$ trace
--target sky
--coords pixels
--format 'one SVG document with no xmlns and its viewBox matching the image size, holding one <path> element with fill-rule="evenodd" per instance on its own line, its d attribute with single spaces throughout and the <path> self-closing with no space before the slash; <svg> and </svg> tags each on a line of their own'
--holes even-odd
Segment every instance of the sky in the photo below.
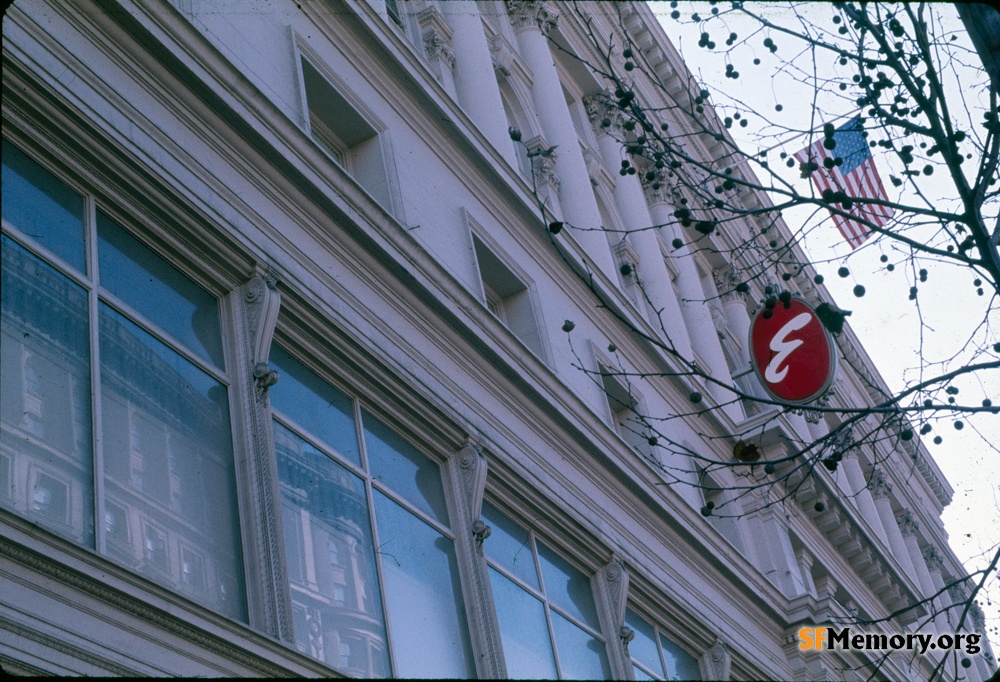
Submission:
<svg viewBox="0 0 1000 682">
<path fill-rule="evenodd" d="M 981 300 L 977 301 L 971 274 L 959 268 L 928 266 L 928 283 L 920 287 L 921 312 L 908 300 L 909 286 L 901 269 L 889 274 L 878 258 L 883 253 L 899 264 L 903 259 L 886 243 L 873 242 L 844 260 L 852 251 L 828 218 L 806 209 L 785 210 L 784 221 L 790 226 L 826 221 L 807 236 L 804 246 L 814 261 L 833 259 L 831 263 L 816 266 L 840 308 L 854 311 L 848 322 L 891 388 L 901 388 L 919 364 L 921 338 L 925 358 L 945 358 L 961 346 L 983 318 Z M 748 42 L 731 62 L 741 78 L 725 78 L 725 33 L 713 28 L 716 50 L 709 51 L 697 46 L 703 28 L 690 18 L 693 12 L 707 18 L 712 8 L 708 3 L 679 2 L 680 22 L 669 16 L 673 9 L 667 1 L 648 3 L 695 76 L 713 93 L 713 103 L 723 116 L 725 96 L 737 98 L 762 115 L 749 117 L 747 128 L 733 127 L 730 131 L 736 142 L 748 153 L 779 144 L 769 155 L 773 167 L 781 150 L 792 156 L 809 142 L 807 137 L 788 132 L 778 134 L 776 125 L 802 131 L 825 123 L 823 115 L 810 120 L 812 86 L 803 85 L 803 74 L 814 68 L 808 52 L 796 55 L 805 68 L 803 73 L 780 69 L 779 57 L 792 57 L 789 52 L 773 56 L 762 44 L 764 33 L 752 35 L 756 25 L 727 20 L 729 29 Z M 1000 476 L 1000 418 L 986 414 L 964 421 L 967 428 L 955 430 L 950 420 L 940 421 L 923 441 L 955 491 L 952 502 L 944 511 L 943 519 L 952 549 L 970 572 L 986 566 L 1000 538 Z M 979 599 L 987 618 L 987 629 L 996 654 L 1000 649 L 1000 582 L 994 576 L 987 596 Z M 1000 405 L 1000 379 L 994 371 L 989 383 L 963 381 L 960 396 L 975 404 L 985 395 Z M 831 91 L 820 103 L 827 118 L 852 115 L 857 109 L 847 96 Z M 953 30 L 958 43 L 971 45 L 952 7 L 943 5 L 944 25 Z M 828 27 L 834 10 L 828 3 L 817 3 L 805 10 Z M 892 160 L 874 151 L 875 160 L 887 189 Z M 957 82 L 964 86 L 982 75 L 956 67 Z M 796 183 L 799 192 L 808 192 L 807 182 L 791 171 L 783 176 Z M 863 284 L 869 292 L 862 299 L 853 296 L 854 285 Z M 846 279 L 836 275 L 836 269 L 846 263 L 852 273 Z M 1000 319 L 993 319 L 992 343 L 997 341 Z M 774 33 L 776 41 L 790 46 L 792 41 Z M 759 134 L 776 134 L 765 143 L 759 142 Z M 939 446 L 930 441 L 937 433 L 944 439 Z M 780 8 L 772 17 L 782 20 Z M 750 59 L 762 59 L 756 68 Z M 822 62 L 815 66 L 822 73 Z"/>
</svg>

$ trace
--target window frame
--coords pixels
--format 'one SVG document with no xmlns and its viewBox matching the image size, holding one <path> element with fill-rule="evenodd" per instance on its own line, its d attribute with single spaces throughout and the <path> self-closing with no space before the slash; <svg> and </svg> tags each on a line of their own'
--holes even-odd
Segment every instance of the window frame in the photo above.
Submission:
<svg viewBox="0 0 1000 682">
<path fill-rule="evenodd" d="M 150 205 L 170 200 L 163 197 L 144 197 L 137 202 L 131 169 L 117 164 L 108 175 L 99 175 L 94 168 L 66 158 L 64 151 L 38 135 L 13 126 L 5 129 L 3 139 L 82 198 L 81 222 L 84 258 L 82 271 L 63 259 L 15 225 L 3 220 L 2 235 L 51 268 L 73 286 L 80 288 L 86 298 L 87 374 L 90 415 L 89 463 L 92 471 L 86 481 L 93 501 L 84 507 L 93 513 L 90 539 L 80 540 L 50 528 L 44 529 L 89 555 L 118 567 L 134 579 L 148 582 L 158 590 L 164 590 L 184 601 L 234 623 L 262 629 L 250 596 L 253 557 L 260 552 L 260 538 L 249 536 L 249 504 L 240 482 L 245 476 L 235 413 L 240 410 L 237 388 L 243 376 L 235 331 L 237 325 L 230 299 L 236 283 L 230 276 L 240 259 L 234 257 L 226 268 L 224 255 L 210 261 L 187 245 L 189 236 L 197 235 L 195 243 L 206 240 L 189 213 L 181 217 L 172 204 L 166 211 Z M 206 600 L 191 596 L 179 583 L 173 587 L 143 574 L 128 553 L 141 546 L 145 555 L 145 542 L 141 535 L 149 520 L 133 525 L 127 516 L 120 518 L 129 547 L 108 537 L 107 520 L 108 503 L 120 508 L 105 492 L 107 473 L 104 433 L 101 354 L 104 346 L 100 324 L 103 308 L 121 316 L 172 354 L 224 388 L 229 419 L 226 429 L 232 462 L 229 470 L 233 477 L 233 544 L 239 548 L 239 561 L 233 563 L 233 577 L 239 581 L 240 600 L 235 614 L 223 613 Z M 98 213 L 215 300 L 222 367 L 203 356 L 110 291 L 100 280 L 98 224 Z M 10 513 L 31 520 L 29 516 L 9 506 Z M 183 539 L 175 539 L 174 558 Z"/>
<path fill-rule="evenodd" d="M 392 641 L 392 615 L 388 602 L 382 556 L 378 550 L 380 541 L 375 493 L 379 494 L 452 543 L 458 564 L 456 576 L 462 587 L 455 592 L 456 601 L 461 600 L 460 624 L 468 638 L 470 658 L 467 662 L 475 676 L 477 668 L 477 651 L 474 634 L 475 609 L 469 606 L 474 597 L 466 588 L 467 576 L 463 575 L 458 518 L 460 509 L 446 480 L 447 444 L 456 440 L 452 434 L 438 430 L 433 423 L 423 418 L 424 407 L 404 403 L 401 397 L 413 391 L 380 390 L 386 385 L 377 378 L 349 368 L 348 363 L 337 362 L 338 352 L 328 352 L 330 337 L 321 341 L 315 337 L 316 328 L 305 333 L 291 318 L 291 311 L 284 308 L 278 322 L 273 343 L 319 378 L 351 401 L 351 415 L 358 452 L 358 463 L 299 424 L 290 416 L 268 404 L 269 421 L 280 425 L 359 479 L 365 487 L 371 538 L 375 551 L 374 566 L 385 633 L 385 651 L 392 673 L 398 674 L 397 653 Z M 365 414 L 387 427 L 395 435 L 439 468 L 445 507 L 449 521 L 447 525 L 410 501 L 387 482 L 379 480 L 371 467 L 365 435 Z M 291 585 L 287 580 L 283 587 L 291 609 Z M 319 664 L 338 671 L 337 664 L 316 660 Z M 278 488 L 278 474 L 274 469 L 274 489 Z M 286 565 L 282 544 L 280 561 Z M 343 332 L 331 329 L 333 337 Z M 284 525 L 284 517 L 279 517 L 277 523 Z M 277 459 L 272 445 L 272 459 Z M 296 647 L 292 638 L 290 646 Z"/>
<path fill-rule="evenodd" d="M 515 503 L 507 495 L 498 495 L 488 486 L 483 502 L 487 503 L 526 534 L 530 545 L 527 549 L 531 552 L 532 566 L 539 584 L 538 588 L 525 584 L 522 579 L 497 562 L 488 558 L 489 548 L 483 550 L 480 558 L 486 570 L 495 570 L 503 577 L 542 603 L 549 643 L 558 679 L 569 679 L 563 677 L 561 658 L 556 640 L 553 622 L 552 611 L 597 640 L 605 647 L 604 655 L 611 674 L 610 679 L 615 679 L 614 662 L 611 647 L 616 645 L 617 639 L 604 630 L 605 619 L 602 615 L 602 600 L 594 582 L 600 578 L 601 570 L 588 568 L 580 563 L 574 552 L 568 552 L 558 538 L 540 531 L 536 523 L 526 523 L 523 513 L 514 510 Z M 588 624 L 551 600 L 545 585 L 538 545 L 539 541 L 549 551 L 586 577 L 598 621 L 597 627 Z M 483 542 L 488 548 L 489 537 Z M 499 645 L 502 653 L 503 646 L 500 640 Z"/>
</svg>

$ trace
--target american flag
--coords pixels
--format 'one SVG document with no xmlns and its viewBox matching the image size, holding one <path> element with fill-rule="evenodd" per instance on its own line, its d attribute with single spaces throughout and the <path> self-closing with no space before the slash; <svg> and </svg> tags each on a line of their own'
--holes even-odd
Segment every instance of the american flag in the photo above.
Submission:
<svg viewBox="0 0 1000 682">
<path fill-rule="evenodd" d="M 812 162 L 820 166 L 810 174 L 814 185 L 821 194 L 825 191 L 842 192 L 850 199 L 870 199 L 888 201 L 887 196 L 870 153 L 868 143 L 862 135 L 863 126 L 860 117 L 855 117 L 834 131 L 833 139 L 836 143 L 831 151 L 824 146 L 825 137 L 795 154 L 795 158 L 802 164 Z M 849 211 L 838 205 L 838 209 L 866 220 L 875 226 L 883 227 L 895 213 L 891 207 L 854 201 Z M 831 211 L 834 222 L 847 242 L 855 250 L 870 237 L 871 231 L 868 226 Z M 842 165 L 827 169 L 823 164 L 825 158 L 842 158 Z"/>
</svg>

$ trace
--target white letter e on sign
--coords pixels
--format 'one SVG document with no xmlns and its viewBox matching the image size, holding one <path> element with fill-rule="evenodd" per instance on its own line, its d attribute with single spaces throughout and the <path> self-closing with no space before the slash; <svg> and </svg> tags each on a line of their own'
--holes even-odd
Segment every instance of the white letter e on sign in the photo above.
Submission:
<svg viewBox="0 0 1000 682">
<path fill-rule="evenodd" d="M 811 318 L 810 313 L 802 313 L 787 322 L 772 339 L 769 345 L 770 349 L 777 354 L 772 357 L 767 367 L 764 374 L 766 380 L 771 383 L 779 383 L 786 377 L 789 367 L 779 368 L 787 357 L 804 342 L 800 340 L 785 341 L 786 337 L 791 333 L 800 329 L 807 325 Z"/>
</svg>

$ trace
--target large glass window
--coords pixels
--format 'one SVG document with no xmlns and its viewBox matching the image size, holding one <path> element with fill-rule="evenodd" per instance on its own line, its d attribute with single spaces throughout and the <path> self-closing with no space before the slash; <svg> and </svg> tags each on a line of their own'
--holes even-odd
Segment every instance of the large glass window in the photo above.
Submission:
<svg viewBox="0 0 1000 682">
<path fill-rule="evenodd" d="M 655 626 L 634 613 L 631 609 L 627 609 L 625 623 L 634 633 L 634 637 L 629 644 L 629 651 L 633 664 L 636 680 L 702 680 L 698 661 L 665 635 Z"/>
<path fill-rule="evenodd" d="M 160 257 L 66 184 L 5 140 L 3 144 L 2 329 L 2 396 L 0 414 L 0 468 L 4 473 L 1 505 L 65 537 L 96 550 L 148 578 L 230 617 L 246 620 L 245 586 L 238 520 L 228 395 L 218 300 Z"/>
<path fill-rule="evenodd" d="M 524 530 L 488 503 L 483 503 L 482 518 L 493 530 L 484 545 L 501 633 L 502 644 L 509 677 L 516 679 L 609 679 L 611 674 L 589 578 L 535 538 L 533 532 Z"/>
<path fill-rule="evenodd" d="M 457 565 L 439 467 L 391 429 L 277 345 L 271 350 L 271 361 L 282 377 L 271 391 L 286 556 L 293 609 L 296 646 L 305 653 L 352 676 L 445 678 L 472 677 L 474 670 Z"/>
</svg>

